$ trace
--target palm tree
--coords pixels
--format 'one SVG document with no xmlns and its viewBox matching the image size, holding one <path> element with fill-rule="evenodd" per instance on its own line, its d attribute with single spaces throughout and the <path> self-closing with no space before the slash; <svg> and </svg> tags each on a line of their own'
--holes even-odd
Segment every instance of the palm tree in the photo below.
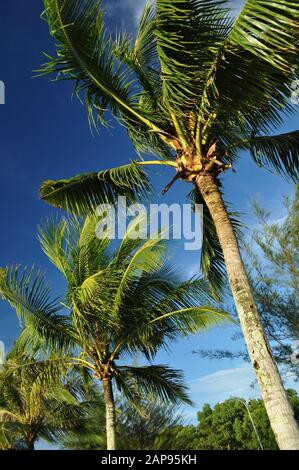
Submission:
<svg viewBox="0 0 299 470">
<path fill-rule="evenodd" d="M 81 400 L 84 391 L 78 377 L 71 377 L 64 369 L 64 376 L 60 372 L 61 368 L 52 367 L 51 362 L 55 357 L 39 358 L 32 355 L 22 346 L 17 342 L 8 354 L 4 363 L 0 368 L 0 446 L 1 450 L 18 449 L 34 450 L 35 443 L 40 439 L 45 439 L 49 442 L 54 442 L 80 423 L 88 411 L 86 404 Z"/>
<path fill-rule="evenodd" d="M 148 180 L 141 166 L 151 164 L 168 165 L 174 168 L 176 175 L 166 190 L 178 177 L 193 185 L 195 198 L 203 203 L 205 215 L 205 229 L 202 256 L 202 268 L 205 274 L 218 288 L 222 286 L 225 267 L 251 359 L 275 436 L 281 449 L 299 449 L 299 431 L 263 330 L 250 285 L 242 260 L 235 231 L 220 190 L 219 177 L 233 166 L 241 150 L 249 150 L 252 157 L 259 166 L 273 170 L 293 180 L 298 178 L 299 130 L 279 135 L 275 132 L 283 121 L 283 116 L 295 110 L 290 100 L 292 84 L 298 77 L 298 26 L 299 2 L 284 0 L 276 1 L 247 0 L 237 18 L 233 19 L 227 7 L 230 2 L 223 0 L 156 0 L 155 6 L 146 5 L 135 40 L 126 34 L 120 34 L 115 37 L 106 32 L 100 0 L 44 0 L 46 9 L 44 14 L 57 47 L 57 56 L 48 58 L 40 74 L 57 74 L 57 80 L 73 80 L 75 94 L 85 97 L 90 125 L 107 124 L 106 117 L 112 115 L 126 129 L 139 155 L 153 154 L 159 158 L 153 161 L 141 160 L 116 169 L 78 176 L 67 180 L 45 182 L 40 190 L 42 198 L 54 206 L 81 213 L 92 209 L 104 200 L 114 201 L 119 193 L 135 198 L 142 188 L 147 193 Z"/>
<path fill-rule="evenodd" d="M 72 429 L 64 435 L 62 440 L 60 443 L 60 448 L 66 450 L 105 450 L 107 446 L 106 443 L 105 420 L 105 405 L 102 393 L 97 389 L 95 389 L 93 395 L 86 419 Z M 117 415 L 117 431 L 118 429 L 118 417 Z M 124 440 L 127 438 L 124 435 Z M 119 443 L 119 437 L 117 437 L 118 441 Z M 118 412 L 118 404 L 117 407 Z"/>
<path fill-rule="evenodd" d="M 84 367 L 92 373 L 93 377 L 102 383 L 106 412 L 107 447 L 110 451 L 116 448 L 116 431 L 115 402 L 112 384 L 113 380 L 125 398 L 138 406 L 141 396 L 152 394 L 158 399 L 174 403 L 184 402 L 190 404 L 181 372 L 164 365 L 137 366 L 120 364 L 120 360 L 127 361 L 128 357 L 140 352 L 151 362 L 160 347 L 167 348 L 177 337 L 202 330 L 228 319 L 228 315 L 214 306 L 205 281 L 196 278 L 186 282 L 178 281 L 172 269 L 165 264 L 165 241 L 157 237 L 148 241 L 131 239 L 131 233 L 141 221 L 137 219 L 129 228 L 121 244 L 114 254 L 108 239 L 98 239 L 95 234 L 98 217 L 88 217 L 83 224 L 76 218 L 57 221 L 50 219 L 40 231 L 39 237 L 42 248 L 48 257 L 62 273 L 67 283 L 67 292 L 63 305 L 70 311 L 63 316 L 59 311 L 60 306 L 49 299 L 43 277 L 38 272 L 35 280 L 32 273 L 19 274 L 19 268 L 3 269 L 0 278 L 0 295 L 10 303 L 25 322 L 26 327 L 19 340 L 23 344 L 29 344 L 34 349 L 40 348 L 42 338 L 46 339 L 46 347 L 60 351 L 80 350 L 75 357 L 69 357 L 69 362 Z"/>
</svg>

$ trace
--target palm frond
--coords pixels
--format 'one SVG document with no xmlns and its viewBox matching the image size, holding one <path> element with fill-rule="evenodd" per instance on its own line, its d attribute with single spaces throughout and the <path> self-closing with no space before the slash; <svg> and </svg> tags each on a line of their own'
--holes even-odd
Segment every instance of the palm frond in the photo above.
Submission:
<svg viewBox="0 0 299 470">
<path fill-rule="evenodd" d="M 156 0 L 156 24 L 157 48 L 161 65 L 163 85 L 163 99 L 179 114 L 184 112 L 188 109 L 195 109 L 208 71 L 212 66 L 218 49 L 228 34 L 231 22 L 227 14 L 227 9 L 223 8 L 226 2 L 219 0 L 186 0 Z"/>
<path fill-rule="evenodd" d="M 143 396 L 153 396 L 162 401 L 167 402 L 171 402 L 175 404 L 185 403 L 190 405 L 192 403 L 187 394 L 187 388 L 184 384 L 182 372 L 163 365 L 149 365 L 151 366 L 137 367 L 119 367 L 118 369 L 123 380 L 130 390 L 135 388 Z M 122 390 L 122 383 L 117 378 L 117 383 Z"/>
<path fill-rule="evenodd" d="M 247 0 L 232 29 L 229 36 L 230 41 L 240 47 L 248 51 L 274 66 L 288 72 L 291 70 L 292 66 L 297 59 L 298 49 L 299 27 L 298 17 L 299 15 L 299 6 L 297 2 L 286 0 L 282 0 L 278 2 L 267 2 L 267 6 L 263 0 Z"/>
<path fill-rule="evenodd" d="M 119 286 L 115 295 L 115 308 L 118 310 L 126 291 L 129 287 L 131 283 L 135 281 L 141 277 L 143 273 L 153 273 L 158 271 L 164 265 L 165 245 L 164 241 L 157 237 L 143 242 L 133 254 L 132 250 L 130 254 L 131 255 L 130 259 L 122 274 L 120 281 Z M 130 226 L 132 231 L 139 224 L 143 221 L 137 218 L 133 225 Z M 117 256 L 117 260 L 122 256 L 124 244 L 123 242 L 122 245 Z M 129 236 L 127 232 L 125 239 Z M 130 242 L 131 250 L 133 246 Z M 140 245 L 140 241 L 137 243 Z"/>
<path fill-rule="evenodd" d="M 64 246 L 65 232 L 67 227 L 66 222 L 64 219 L 58 220 L 54 218 L 49 218 L 43 225 L 43 227 L 39 227 L 38 239 L 43 250 L 46 255 L 51 262 L 65 275 L 67 275 L 68 267 Z"/>
<path fill-rule="evenodd" d="M 252 157 L 259 166 L 267 168 L 276 172 L 293 180 L 295 183 L 298 182 L 299 172 L 299 130 L 293 132 L 272 136 L 258 136 L 254 137 L 247 142 L 250 148 Z"/>
<path fill-rule="evenodd" d="M 49 60 L 40 71 L 44 74 L 57 74 L 57 79 L 72 79 L 75 83 L 75 93 L 79 95 L 82 91 L 86 93 L 86 102 L 88 114 L 91 123 L 95 125 L 94 116 L 94 110 L 97 111 L 97 118 L 105 123 L 104 114 L 107 108 L 117 117 L 122 113 L 129 113 L 131 119 L 135 119 L 151 128 L 156 128 L 153 124 L 137 110 L 133 99 L 137 91 L 133 84 L 131 70 L 124 67 L 113 54 L 113 40 L 106 30 L 103 19 L 102 0 L 44 0 L 45 8 L 44 17 L 48 22 L 51 34 L 56 40 L 57 53 L 56 57 L 47 56 Z"/>
<path fill-rule="evenodd" d="M 289 114 L 295 111 L 290 99 L 292 82 L 298 78 L 298 49 L 299 27 L 298 19 L 299 7 L 296 3 L 287 1 L 275 2 L 265 4 L 262 0 L 247 0 L 225 41 L 219 48 L 211 68 L 207 76 L 201 99 L 198 127 L 199 131 L 206 126 L 210 116 L 214 114 L 209 123 L 207 135 L 202 137 L 208 145 L 218 139 L 225 145 L 233 144 L 237 137 L 250 139 L 251 133 L 266 132 L 281 125 L 284 115 Z M 233 162 L 233 154 L 228 154 L 229 159 Z"/>
<path fill-rule="evenodd" d="M 120 342 L 116 345 L 112 355 L 114 357 L 121 351 L 122 353 L 127 352 L 131 353 L 137 350 L 141 350 L 148 359 L 152 359 L 156 354 L 159 348 L 168 346 L 167 341 L 171 342 L 179 336 L 184 337 L 191 333 L 195 333 L 206 330 L 210 327 L 232 321 L 232 319 L 227 312 L 212 305 L 202 306 L 189 306 L 184 308 L 180 307 L 176 310 L 172 310 L 162 302 L 152 310 L 151 319 L 144 320 L 138 324 L 137 319 L 133 317 L 129 327 L 123 335 Z"/>
<path fill-rule="evenodd" d="M 98 205 L 103 204 L 115 204 L 118 200 L 118 196 L 125 196 L 129 202 L 134 202 L 143 196 L 148 196 L 151 186 L 146 174 L 134 161 L 130 164 L 107 170 L 103 170 L 99 172 L 79 175 L 68 180 L 52 181 L 47 181 L 42 184 L 40 191 L 41 198 L 53 206 L 64 209 L 78 215 L 93 215 Z"/>
<path fill-rule="evenodd" d="M 0 270 L 0 297 L 8 302 L 15 310 L 20 319 L 24 321 L 25 327 L 31 328 L 32 336 L 32 342 L 39 341 L 43 338 L 47 344 L 54 348 L 73 344 L 73 340 L 68 317 L 61 315 L 62 305 L 57 299 L 51 300 L 50 290 L 45 280 L 44 276 L 40 271 L 34 272 L 34 269 L 25 269 L 21 270 L 19 266 L 12 266 L 12 267 Z"/>
</svg>

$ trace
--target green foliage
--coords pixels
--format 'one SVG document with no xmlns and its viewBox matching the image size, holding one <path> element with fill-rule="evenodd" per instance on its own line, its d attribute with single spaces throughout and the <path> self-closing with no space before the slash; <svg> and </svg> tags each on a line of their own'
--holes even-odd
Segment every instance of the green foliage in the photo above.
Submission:
<svg viewBox="0 0 299 470">
<path fill-rule="evenodd" d="M 181 415 L 175 407 L 160 402 L 149 396 L 149 398 L 140 400 L 138 408 L 127 402 L 122 401 L 117 405 L 118 441 L 120 450 L 254 450 L 259 449 L 259 443 L 249 415 L 253 420 L 264 450 L 277 450 L 277 445 L 272 431 L 269 422 L 265 408 L 261 399 L 251 399 L 247 403 L 241 397 L 230 398 L 221 403 L 216 404 L 213 408 L 206 403 L 198 414 L 198 425 L 187 425 L 183 423 Z M 102 399 L 99 395 L 93 411 L 91 406 L 90 419 L 74 433 L 68 434 L 64 440 L 64 448 L 73 449 L 103 449 L 105 440 L 104 433 L 104 420 Z M 288 390 L 288 396 L 296 418 L 299 422 L 299 398 L 296 390 Z"/>
<path fill-rule="evenodd" d="M 251 152 L 254 159 L 259 165 L 268 167 L 284 175 L 289 176 L 296 182 L 298 180 L 299 158 L 299 131 L 291 132 L 290 133 L 267 137 L 256 137 L 251 140 Z"/>
<path fill-rule="evenodd" d="M 120 404 L 117 415 L 118 425 L 118 431 L 120 446 L 120 450 L 144 450 L 163 449 L 163 444 L 161 438 L 164 434 L 176 429 L 181 424 L 181 419 L 175 407 L 160 402 L 149 395 L 149 398 L 140 401 L 138 409 L 127 402 Z"/>
<path fill-rule="evenodd" d="M 282 122 L 283 116 L 291 114 L 295 109 L 290 99 L 292 83 L 298 78 L 299 4 L 285 0 L 265 5 L 262 0 L 247 0 L 237 18 L 233 21 L 227 0 L 157 0 L 154 6 L 147 3 L 135 38 L 126 33 L 112 35 L 105 29 L 102 2 L 87 0 L 45 0 L 45 16 L 56 44 L 57 54 L 44 65 L 41 73 L 54 75 L 57 80 L 69 80 L 74 83 L 75 94 L 86 103 L 90 123 L 96 126 L 98 122 L 107 125 L 107 110 L 127 129 L 130 138 L 139 156 L 153 154 L 162 160 L 178 162 L 185 151 L 196 156 L 198 166 L 203 168 L 220 164 L 219 171 L 234 164 L 241 150 L 248 150 L 257 164 L 296 181 L 298 177 L 298 131 L 280 135 L 273 135 Z M 99 202 L 114 202 L 118 194 L 127 194 L 132 198 L 137 198 L 139 191 L 148 193 L 148 180 L 135 163 L 119 169 L 116 183 L 109 170 L 55 182 L 45 182 L 40 195 L 51 204 L 76 213 L 90 213 Z M 212 284 L 215 295 L 219 297 L 224 271 L 222 255 L 209 211 L 205 208 L 205 236 L 201 262 L 204 273 Z"/>
<path fill-rule="evenodd" d="M 61 315 L 62 306 L 58 299 L 51 299 L 51 291 L 42 272 L 34 270 L 34 268 L 21 270 L 20 266 L 11 266 L 10 268 L 0 269 L 0 298 L 6 300 L 14 308 L 21 322 L 26 324 L 26 329 L 22 331 L 19 343 L 26 344 L 29 339 L 36 337 L 33 347 L 37 348 L 42 346 L 38 339 L 47 333 L 49 347 L 55 349 L 63 344 L 63 347 L 72 346 L 74 343 L 70 329 L 68 317 Z M 67 330 L 69 330 L 69 334 L 65 335 Z"/>
<path fill-rule="evenodd" d="M 274 435 L 271 429 L 265 408 L 261 399 L 252 399 L 245 405 L 245 401 L 240 398 L 231 398 L 221 403 L 216 404 L 213 410 L 207 403 L 198 414 L 197 444 L 199 449 L 206 450 L 250 450 L 259 449 L 259 443 L 249 415 L 250 413 L 263 447 L 266 450 L 277 450 L 277 446 Z M 299 398 L 295 390 L 289 390 L 288 394 L 298 422 Z M 246 408 L 248 405 L 249 413 Z"/>
<path fill-rule="evenodd" d="M 194 425 L 188 425 L 178 424 L 176 425 L 165 429 L 156 437 L 155 445 L 157 449 L 166 450 L 198 450 L 197 431 Z"/>
<path fill-rule="evenodd" d="M 253 232 L 254 247 L 248 247 L 249 258 L 254 282 L 254 292 L 265 329 L 272 346 L 275 357 L 282 368 L 282 372 L 298 380 L 299 376 L 298 365 L 291 363 L 292 345 L 299 337 L 299 318 L 298 314 L 299 304 L 299 249 L 298 228 L 299 188 L 298 185 L 293 199 L 285 198 L 285 205 L 286 215 L 281 221 L 271 222 L 270 214 L 266 213 L 256 202 L 254 206 L 260 227 Z M 261 255 L 256 255 L 255 246 L 260 249 Z"/>
<path fill-rule="evenodd" d="M 56 360 L 52 357 L 35 357 L 31 355 L 17 342 L 7 356 L 6 360 L 0 369 L 0 446 L 1 450 L 16 449 L 32 449 L 37 440 L 42 438 L 50 442 L 55 442 L 74 426 L 78 426 L 86 413 L 86 405 L 84 401 L 84 390 L 80 379 L 61 365 L 65 359 Z"/>
<path fill-rule="evenodd" d="M 194 426 L 183 426 L 182 419 L 176 407 L 157 401 L 153 396 L 148 398 L 140 400 L 137 407 L 131 403 L 122 399 L 117 400 L 117 441 L 119 450 L 144 450 L 193 449 L 192 445 L 196 435 Z M 86 420 L 71 432 L 67 433 L 63 439 L 63 448 L 75 450 L 104 450 L 106 445 L 105 428 L 105 418 L 103 398 L 98 394 L 93 404 L 90 408 L 90 414 Z"/>
<path fill-rule="evenodd" d="M 105 405 L 102 396 L 97 389 L 93 389 L 89 399 L 87 411 L 85 416 L 78 425 L 74 425 L 72 429 L 65 433 L 59 443 L 60 448 L 67 450 L 106 450 L 105 410 Z"/>
<path fill-rule="evenodd" d="M 40 195 L 43 200 L 55 207 L 64 209 L 78 215 L 82 214 L 89 215 L 93 213 L 98 205 L 107 203 L 116 204 L 119 195 L 127 198 L 128 203 L 137 201 L 136 200 L 148 195 L 151 187 L 147 176 L 140 167 L 136 163 L 132 163 L 121 167 L 101 171 L 96 173 L 82 174 L 66 180 L 44 182 L 40 190 Z"/>
<path fill-rule="evenodd" d="M 289 100 L 291 83 L 298 77 L 298 4 L 286 0 L 266 6 L 259 0 L 247 0 L 237 19 L 233 21 L 226 0 L 158 0 L 155 6 L 146 5 L 135 39 L 125 33 L 114 36 L 105 31 L 102 2 L 86 0 L 45 0 L 45 18 L 56 41 L 57 53 L 55 57 L 48 56 L 48 63 L 44 65 L 42 73 L 56 75 L 57 80 L 66 79 L 74 81 L 77 96 L 85 95 L 90 122 L 96 124 L 97 119 L 105 124 L 105 112 L 108 108 L 119 122 L 125 126 L 138 152 L 152 153 L 163 158 L 171 151 L 196 145 L 197 151 L 206 153 L 211 145 L 218 141 L 220 155 L 224 161 L 233 162 L 236 156 L 235 150 L 241 139 L 243 148 L 250 149 L 254 144 L 251 138 L 274 129 L 281 121 L 281 112 L 289 113 L 294 109 Z M 259 159 L 260 164 L 270 165 L 294 178 L 298 156 L 292 153 L 293 142 L 284 140 L 283 148 L 287 147 L 288 159 L 278 149 L 275 160 L 272 154 Z"/>
<path fill-rule="evenodd" d="M 38 272 L 35 278 L 32 271 L 28 277 L 26 269 L 23 275 L 19 274 L 19 268 L 6 269 L 2 271 L 0 290 L 2 298 L 8 300 L 25 323 L 20 342 L 35 351 L 41 348 L 64 354 L 60 361 L 69 367 L 73 365 L 83 371 L 85 367 L 98 379 L 109 378 L 114 379 L 118 388 L 126 398 L 137 405 L 141 397 L 150 393 L 162 400 L 174 403 L 190 403 L 181 373 L 164 365 L 131 366 L 125 362 L 140 351 L 150 362 L 160 348 L 168 348 L 177 337 L 197 332 L 229 320 L 229 316 L 215 305 L 205 282 L 198 278 L 183 282 L 178 279 L 173 269 L 165 264 L 166 242 L 159 237 L 145 241 L 130 237 L 139 225 L 140 219 L 130 226 L 120 246 L 114 250 L 107 239 L 98 239 L 95 234 L 99 218 L 91 217 L 84 221 L 74 218 L 56 220 L 49 219 L 39 231 L 39 238 L 43 251 L 64 276 L 67 287 L 65 298 L 56 305 L 69 309 L 67 313 L 53 311 L 48 290 Z"/>
</svg>

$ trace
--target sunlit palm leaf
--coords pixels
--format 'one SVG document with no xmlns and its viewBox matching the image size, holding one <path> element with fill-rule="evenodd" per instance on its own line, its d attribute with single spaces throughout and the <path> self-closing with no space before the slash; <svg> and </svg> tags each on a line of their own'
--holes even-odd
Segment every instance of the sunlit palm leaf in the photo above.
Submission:
<svg viewBox="0 0 299 470">
<path fill-rule="evenodd" d="M 108 170 L 104 170 L 94 173 L 84 174 L 65 180 L 44 182 L 40 190 L 41 198 L 55 207 L 62 208 L 75 214 L 84 214 L 93 215 L 98 205 L 108 203 L 113 204 L 117 203 L 119 196 L 125 196 L 129 202 L 134 202 L 143 196 L 148 196 L 151 188 L 147 175 L 144 172 L 135 162 L 131 164 Z"/>
<path fill-rule="evenodd" d="M 159 58 L 161 63 L 163 86 L 163 97 L 176 111 L 196 108 L 206 76 L 213 63 L 218 49 L 225 39 L 229 31 L 230 19 L 226 14 L 227 10 L 222 8 L 226 2 L 217 0 L 210 1 L 204 0 L 157 0 L 156 5 L 157 13 L 156 17 L 157 27 L 156 33 Z"/>
<path fill-rule="evenodd" d="M 0 296 L 8 302 L 15 310 L 20 319 L 30 328 L 32 332 L 35 331 L 36 338 L 32 336 L 32 342 L 39 341 L 41 338 L 46 336 L 48 340 L 48 344 L 55 348 L 74 344 L 74 340 L 69 323 L 69 319 L 61 314 L 62 306 L 58 300 L 52 300 L 50 294 L 50 290 L 46 283 L 44 275 L 38 271 L 35 274 L 33 269 L 29 270 L 25 269 L 23 271 L 17 266 L 0 270 Z"/>
<path fill-rule="evenodd" d="M 192 403 L 187 394 L 187 389 L 183 381 L 183 377 L 181 371 L 175 370 L 163 365 L 150 365 L 152 366 L 136 367 L 118 367 L 123 381 L 129 389 L 136 388 L 137 393 L 139 391 L 142 397 L 152 395 L 165 402 L 179 403 L 182 402 L 188 404 Z M 120 389 L 123 389 L 121 381 L 117 377 L 117 383 Z"/>
<path fill-rule="evenodd" d="M 298 182 L 299 172 L 299 131 L 295 131 L 288 133 L 282 134 L 275 136 L 261 136 L 252 138 L 249 142 L 252 156 L 258 165 L 268 168 L 287 177 L 291 178 L 294 182 Z"/>
<path fill-rule="evenodd" d="M 299 25 L 298 19 L 299 11 L 299 6 L 298 2 L 285 0 L 266 2 L 262 0 L 247 0 L 229 36 L 230 41 L 268 62 L 276 68 L 281 68 L 289 73 L 298 53 Z"/>
</svg>

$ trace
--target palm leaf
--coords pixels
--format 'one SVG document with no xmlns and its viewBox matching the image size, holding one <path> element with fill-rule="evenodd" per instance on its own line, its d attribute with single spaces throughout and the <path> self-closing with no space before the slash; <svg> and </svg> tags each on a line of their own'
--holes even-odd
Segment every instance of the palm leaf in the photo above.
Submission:
<svg viewBox="0 0 299 470">
<path fill-rule="evenodd" d="M 285 1 L 266 3 L 261 0 L 247 0 L 238 17 L 222 45 L 218 49 L 215 59 L 207 76 L 202 94 L 198 124 L 198 129 L 206 127 L 208 135 L 202 137 L 210 145 L 218 139 L 225 146 L 232 144 L 243 137 L 249 139 L 252 133 L 267 132 L 274 127 L 278 127 L 282 122 L 283 114 L 289 114 L 295 110 L 290 99 L 292 82 L 298 77 L 298 47 L 299 27 L 298 20 L 299 6 L 294 2 Z M 228 158 L 233 162 L 233 154 L 229 153 Z"/>
<path fill-rule="evenodd" d="M 298 50 L 299 26 L 298 18 L 299 14 L 299 4 L 293 1 L 283 0 L 265 3 L 263 0 L 247 0 L 230 33 L 229 38 L 231 42 L 268 62 L 275 67 L 290 72 L 292 66 L 297 59 Z"/>
<path fill-rule="evenodd" d="M 57 299 L 52 300 L 50 294 L 50 290 L 46 283 L 44 275 L 38 270 L 35 275 L 33 268 L 29 270 L 25 268 L 22 272 L 18 266 L 11 266 L 13 267 L 0 270 L 0 297 L 4 299 L 15 309 L 18 316 L 32 332 L 31 338 L 32 342 L 38 341 L 42 338 L 47 338 L 47 343 L 53 348 L 69 346 L 72 345 L 74 340 L 71 331 L 68 318 L 60 314 L 62 307 L 61 303 Z"/>
<path fill-rule="evenodd" d="M 118 196 L 125 196 L 129 202 L 134 202 L 143 196 L 148 196 L 151 186 L 147 177 L 143 170 L 134 161 L 130 164 L 108 170 L 103 170 L 99 172 L 79 175 L 67 180 L 51 181 L 47 181 L 42 184 L 40 191 L 41 198 L 55 207 L 62 208 L 73 213 L 78 215 L 83 214 L 88 215 L 93 214 L 99 204 L 115 204 L 118 200 Z"/>
<path fill-rule="evenodd" d="M 49 57 L 49 62 L 44 65 L 41 71 L 44 74 L 57 74 L 57 79 L 72 79 L 75 83 L 75 92 L 79 94 L 85 91 L 87 108 L 90 122 L 94 123 L 93 110 L 97 109 L 97 117 L 104 122 L 104 113 L 108 106 L 113 114 L 117 116 L 120 113 L 129 113 L 131 119 L 136 119 L 140 123 L 146 124 L 148 127 L 156 129 L 154 125 L 136 109 L 133 99 L 135 93 L 130 69 L 125 69 L 113 54 L 113 41 L 110 35 L 106 32 L 103 20 L 103 12 L 101 8 L 102 0 L 44 0 L 45 6 L 44 17 L 48 22 L 52 36 L 56 39 L 57 49 L 57 57 Z"/>
<path fill-rule="evenodd" d="M 157 48 L 161 65 L 163 85 L 163 98 L 175 110 L 182 113 L 188 108 L 195 109 L 207 74 L 212 65 L 219 46 L 223 43 L 229 31 L 230 21 L 226 9 L 222 8 L 226 1 L 216 0 L 209 1 L 205 0 L 156 0 L 156 18 L 157 28 L 155 33 L 157 37 Z"/>
<path fill-rule="evenodd" d="M 299 130 L 293 132 L 272 136 L 261 136 L 253 137 L 248 143 L 250 147 L 252 157 L 259 166 L 270 169 L 291 179 L 295 182 L 298 182 L 299 170 Z"/>
<path fill-rule="evenodd" d="M 124 366 L 118 368 L 122 379 L 129 389 L 136 389 L 143 396 L 153 396 L 158 399 L 165 402 L 171 402 L 175 404 L 185 403 L 190 405 L 192 403 L 187 394 L 187 389 L 183 381 L 183 376 L 181 371 L 176 370 L 164 365 L 149 365 L 151 366 L 137 367 L 128 367 Z M 120 389 L 123 390 L 122 381 L 117 377 L 117 383 Z"/>
</svg>

